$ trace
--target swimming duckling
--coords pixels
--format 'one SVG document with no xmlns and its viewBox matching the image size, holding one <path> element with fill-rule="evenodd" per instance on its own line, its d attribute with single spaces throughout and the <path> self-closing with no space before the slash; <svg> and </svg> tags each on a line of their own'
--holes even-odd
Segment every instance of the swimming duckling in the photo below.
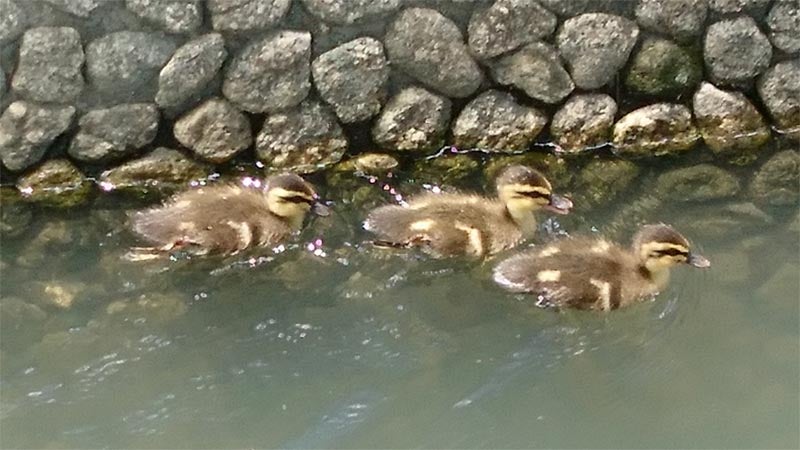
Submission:
<svg viewBox="0 0 800 450">
<path fill-rule="evenodd" d="M 328 215 L 327 207 L 318 202 L 319 198 L 311 185 L 295 174 L 281 174 L 268 178 L 263 189 L 255 187 L 232 184 L 211 185 L 178 194 L 161 206 L 134 213 L 131 218 L 131 230 L 155 246 L 135 249 L 135 259 L 152 259 L 169 252 L 183 251 L 193 255 L 218 254 L 232 255 L 251 247 L 263 247 L 275 245 L 301 229 L 306 213 L 312 209 L 319 215 Z"/>
<path fill-rule="evenodd" d="M 630 251 L 603 239 L 581 237 L 567 238 L 536 249 L 513 256 L 495 267 L 493 277 L 496 282 L 509 291 L 536 294 L 541 306 L 560 306 L 607 311 L 630 305 L 653 296 L 665 288 L 668 282 L 670 268 L 678 264 L 685 263 L 700 268 L 710 267 L 710 263 L 706 258 L 690 251 L 690 245 L 686 238 L 669 226 L 662 224 L 643 226 L 635 236 Z"/>
<path fill-rule="evenodd" d="M 567 214 L 572 206 L 571 201 L 552 192 L 552 187 L 546 178 L 536 170 L 515 164 L 504 169 L 496 180 L 497 198 L 488 198 L 472 194 L 452 193 L 437 194 L 427 193 L 412 197 L 406 205 L 385 205 L 372 211 L 364 223 L 364 228 L 378 236 L 375 245 L 393 247 L 418 247 L 435 257 L 466 255 L 474 257 L 489 255 L 511 248 L 535 232 L 536 222 L 533 212 L 542 208 L 560 214 Z"/>
</svg>

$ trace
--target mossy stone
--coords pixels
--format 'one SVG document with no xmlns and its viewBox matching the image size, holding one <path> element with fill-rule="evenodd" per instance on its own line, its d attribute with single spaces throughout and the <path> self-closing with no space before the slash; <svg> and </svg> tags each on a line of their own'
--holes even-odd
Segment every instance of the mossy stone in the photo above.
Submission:
<svg viewBox="0 0 800 450">
<path fill-rule="evenodd" d="M 632 63 L 625 79 L 625 84 L 627 88 L 642 94 L 654 96 L 673 96 L 689 92 L 702 80 L 703 69 L 701 57 L 698 53 L 688 48 L 682 47 L 669 40 L 660 38 L 649 38 L 644 41 L 639 50 L 634 56 Z"/>
<path fill-rule="evenodd" d="M 595 159 L 588 163 L 578 174 L 574 190 L 576 197 L 575 203 L 577 208 L 585 209 L 599 207 L 614 200 L 636 180 L 640 172 L 640 168 L 635 164 L 629 161 L 620 159 Z"/>
<path fill-rule="evenodd" d="M 17 187 L 25 200 L 57 208 L 66 208 L 78 205 L 87 201 L 93 185 L 75 166 L 65 159 L 48 160 L 32 172 L 25 175 L 18 180 Z"/>
</svg>

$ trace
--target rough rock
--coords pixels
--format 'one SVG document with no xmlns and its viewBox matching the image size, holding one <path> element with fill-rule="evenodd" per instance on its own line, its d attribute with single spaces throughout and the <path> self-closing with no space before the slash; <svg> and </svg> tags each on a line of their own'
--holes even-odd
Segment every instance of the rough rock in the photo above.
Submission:
<svg viewBox="0 0 800 450">
<path fill-rule="evenodd" d="M 587 209 L 606 206 L 616 199 L 622 193 L 626 191 L 637 178 L 641 169 L 633 162 L 615 158 L 616 159 L 592 159 L 578 174 L 574 190 L 577 195 L 575 202 L 578 208 Z"/>
<path fill-rule="evenodd" d="M 26 22 L 24 11 L 18 6 L 14 0 L 0 0 L 0 46 L 15 40 L 24 30 Z"/>
<path fill-rule="evenodd" d="M 18 237 L 24 234 L 28 230 L 33 218 L 33 212 L 31 206 L 21 201 L 20 195 L 15 187 L 0 187 L 0 239 Z"/>
<path fill-rule="evenodd" d="M 702 62 L 700 56 L 668 40 L 659 38 L 647 38 L 633 57 L 625 81 L 626 86 L 631 90 L 647 95 L 672 97 L 690 92 L 702 79 L 703 71 Z"/>
<path fill-rule="evenodd" d="M 494 90 L 490 90 L 481 94 L 465 106 L 455 121 L 452 127 L 453 141 L 455 146 L 459 148 L 477 148 L 501 151 L 522 151 L 527 149 L 547 123 L 547 117 L 537 109 L 520 105 L 516 102 L 511 94 Z"/>
<path fill-rule="evenodd" d="M 468 29 L 468 39 L 469 47 L 476 56 L 482 59 L 489 59 L 551 35 L 555 30 L 557 23 L 557 17 L 534 0 L 497 0 L 488 8 L 476 10 L 470 19 Z"/>
<path fill-rule="evenodd" d="M 656 182 L 656 191 L 660 194 L 676 201 L 693 202 L 699 202 L 736 196 L 740 189 L 740 182 L 733 174 L 721 168 L 708 164 L 700 164 L 692 167 L 671 170 L 659 176 Z"/>
<path fill-rule="evenodd" d="M 176 150 L 160 147 L 142 157 L 105 171 L 101 174 L 98 181 L 100 188 L 106 191 L 120 190 L 127 191 L 149 191 L 153 189 L 172 189 L 182 186 L 186 186 L 191 181 L 205 178 L 209 172 L 208 167 L 187 157 L 182 153 Z"/>
<path fill-rule="evenodd" d="M 290 170 L 305 173 L 312 172 L 336 163 L 341 159 L 348 144 L 334 114 L 323 105 L 313 100 L 307 100 L 292 110 L 268 115 L 256 140 L 256 152 L 259 159 L 268 164 L 268 169 Z"/>
<path fill-rule="evenodd" d="M 5 73 L 0 60 L 0 105 L 4 104 L 3 103 L 4 96 L 6 89 L 6 78 Z"/>
<path fill-rule="evenodd" d="M 279 31 L 269 34 L 265 37 L 250 44 L 238 53 L 226 68 L 222 90 L 226 97 L 249 112 L 271 112 L 293 107 L 305 99 L 310 89 L 310 72 L 311 36 L 309 32 Z"/>
<path fill-rule="evenodd" d="M 540 3 L 549 10 L 562 17 L 571 17 L 590 11 L 592 3 L 597 3 L 597 0 L 539 0 Z"/>
<path fill-rule="evenodd" d="M 411 151 L 426 151 L 440 148 L 444 142 L 444 138 L 450 118 L 451 102 L 447 98 L 439 96 L 421 88 L 412 87 L 401 91 L 389 100 L 372 128 L 372 136 L 375 143 L 388 150 Z"/>
<path fill-rule="evenodd" d="M 622 155 L 631 156 L 657 156 L 688 151 L 694 147 L 700 136 L 693 124 L 690 110 L 682 105 L 666 103 L 658 103 L 637 109 L 624 116 L 613 126 L 613 141 L 616 152 Z"/>
<path fill-rule="evenodd" d="M 12 88 L 17 94 L 25 99 L 42 102 L 65 103 L 76 101 L 84 86 L 82 71 L 84 56 L 80 34 L 73 28 L 62 27 L 54 28 L 42 27 L 27 30 L 22 37 L 17 67 L 12 80 Z"/>
<path fill-rule="evenodd" d="M 79 131 L 71 143 L 67 152 L 74 158 L 80 161 L 93 162 L 116 159 L 128 155 L 152 142 L 157 133 L 159 118 L 159 112 L 154 104 L 124 104 L 104 109 L 98 109 L 88 112 L 79 119 Z"/>
<path fill-rule="evenodd" d="M 748 16 L 742 16 L 737 18 L 721 20 L 708 27 L 705 38 L 704 47 L 704 59 L 712 81 L 738 86 L 744 85 L 768 68 L 772 55 L 772 47 L 768 39 L 761 31 L 753 19 Z"/>
<path fill-rule="evenodd" d="M 367 37 L 362 37 L 343 44 L 317 57 L 312 64 L 312 72 L 315 85 L 321 98 L 333 107 L 336 114 L 343 123 L 350 123 L 364 121 L 379 113 L 386 94 L 386 85 L 389 75 L 389 71 L 383 47 L 379 40 Z"/>
<path fill-rule="evenodd" d="M 86 202 L 91 191 L 91 184 L 81 172 L 66 159 L 55 159 L 46 161 L 30 173 L 20 178 L 17 183 L 17 187 L 25 200 L 55 207 L 70 207 Z"/>
<path fill-rule="evenodd" d="M 388 28 L 384 41 L 392 65 L 436 91 L 450 97 L 467 97 L 478 89 L 483 79 L 482 71 L 470 54 L 457 25 L 434 9 L 410 8 L 401 12 Z"/>
<path fill-rule="evenodd" d="M 744 12 L 751 13 L 755 13 L 754 16 L 763 16 L 763 12 L 765 12 L 771 0 L 708 0 L 709 9 L 719 15 L 730 14 L 735 14 Z"/>
<path fill-rule="evenodd" d="M 550 132 L 563 153 L 578 153 L 605 145 L 610 142 L 611 132 L 617 110 L 616 102 L 608 94 L 579 94 L 571 97 L 554 115 L 550 126 Z"/>
<path fill-rule="evenodd" d="M 638 38 L 639 30 L 635 23 L 625 18 L 603 13 L 588 13 L 566 20 L 557 34 L 556 41 L 559 50 L 566 61 L 575 84 L 584 89 L 596 89 L 612 81 L 617 72 L 624 66 Z"/>
<path fill-rule="evenodd" d="M 333 24 L 346 25 L 362 21 L 366 19 L 375 19 L 386 16 L 398 10 L 402 4 L 404 0 L 301 0 L 308 11 L 322 20 Z"/>
<path fill-rule="evenodd" d="M 174 33 L 188 33 L 196 30 L 202 25 L 203 15 L 202 3 L 201 0 L 125 0 L 126 7 L 140 17 L 146 20 L 154 23 L 168 31 Z"/>
<path fill-rule="evenodd" d="M 512 85 L 524 91 L 528 96 L 546 103 L 558 103 L 573 91 L 574 85 L 567 71 L 563 68 L 558 54 L 553 47 L 548 44 L 536 42 L 528 45 L 509 55 L 502 57 L 491 65 L 494 78 L 499 84 Z"/>
<path fill-rule="evenodd" d="M 706 144 L 714 153 L 734 157 L 741 163 L 752 162 L 755 158 L 755 151 L 770 140 L 770 130 L 759 112 L 742 93 L 721 90 L 709 83 L 703 82 L 693 98 L 693 110 L 698 128 Z"/>
<path fill-rule="evenodd" d="M 800 153 L 796 150 L 785 150 L 774 155 L 757 171 L 750 184 L 750 192 L 754 200 L 762 204 L 774 206 L 797 206 L 800 201 Z"/>
<path fill-rule="evenodd" d="M 174 127 L 174 135 L 181 144 L 193 150 L 196 155 L 205 160 L 215 163 L 222 163 L 231 159 L 237 154 L 251 145 L 253 139 L 249 119 L 225 99 L 213 98 L 208 100 L 176 121 Z"/>
<path fill-rule="evenodd" d="M 218 74 L 227 56 L 224 39 L 219 33 L 210 33 L 193 39 L 182 46 L 178 49 L 159 73 L 158 88 L 155 98 L 156 103 L 163 108 L 175 108 L 198 99 Z"/>
<path fill-rule="evenodd" d="M 116 103 L 127 101 L 152 101 L 157 88 L 156 78 L 159 70 L 163 67 L 175 50 L 176 46 L 172 40 L 161 33 L 121 31 L 112 33 L 92 41 L 86 47 L 86 70 L 89 81 L 99 92 L 106 94 Z"/>
<path fill-rule="evenodd" d="M 787 134 L 795 140 L 800 140 L 800 58 L 788 61 L 780 62 L 771 68 L 758 80 L 757 87 L 760 98 L 783 133 Z"/>
<path fill-rule="evenodd" d="M 638 24 L 643 28 L 652 32 L 666 34 L 679 41 L 687 43 L 696 39 L 702 32 L 707 13 L 707 0 L 642 0 L 637 3 L 635 14 Z"/>
<path fill-rule="evenodd" d="M 50 4 L 61 10 L 73 15 L 83 18 L 89 17 L 93 11 L 103 4 L 103 0 L 44 0 L 45 2 Z"/>
<path fill-rule="evenodd" d="M 786 53 L 796 53 L 800 52 L 800 3 L 796 0 L 777 0 L 772 7 L 766 19 L 766 23 L 770 32 L 769 37 L 775 47 Z"/>
<path fill-rule="evenodd" d="M 23 170 L 38 162 L 44 155 L 49 147 L 57 137 L 69 129 L 76 111 L 72 106 L 43 105 L 22 101 L 18 101 L 11 104 L 0 117 L 0 157 L 5 167 L 13 171 Z"/>
<path fill-rule="evenodd" d="M 216 30 L 223 31 L 239 31 L 263 29 L 271 28 L 279 23 L 289 9 L 292 0 L 208 0 L 208 10 L 211 16 L 212 27 Z"/>
</svg>

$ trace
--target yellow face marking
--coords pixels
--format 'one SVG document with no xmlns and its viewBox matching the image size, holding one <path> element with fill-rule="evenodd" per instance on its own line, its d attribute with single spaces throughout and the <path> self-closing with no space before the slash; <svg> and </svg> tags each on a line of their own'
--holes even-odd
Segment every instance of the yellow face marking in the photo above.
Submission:
<svg viewBox="0 0 800 450">
<path fill-rule="evenodd" d="M 413 222 L 409 225 L 409 230 L 414 231 L 429 231 L 436 223 L 436 221 L 432 219 L 426 219 Z"/>
<path fill-rule="evenodd" d="M 601 303 L 601 309 L 604 311 L 609 311 L 611 307 L 611 300 L 610 296 L 611 286 L 609 282 L 602 281 L 597 279 L 591 278 L 590 281 L 591 284 L 598 288 L 598 292 Z"/>
<path fill-rule="evenodd" d="M 278 187 L 269 189 L 269 194 L 277 197 L 283 199 L 294 197 L 300 197 L 310 201 L 314 199 L 308 193 L 300 191 L 293 191 Z"/>
<path fill-rule="evenodd" d="M 542 186 L 523 184 L 509 184 L 507 185 L 503 185 L 502 188 L 505 189 L 523 193 L 530 193 L 535 192 L 540 193 L 544 195 L 548 195 L 551 193 L 551 189 L 550 185 Z"/>
<path fill-rule="evenodd" d="M 560 280 L 561 272 L 558 270 L 544 270 L 537 273 L 537 280 L 540 282 L 557 282 Z"/>
<path fill-rule="evenodd" d="M 550 246 L 545 248 L 540 252 L 539 256 L 544 257 L 546 257 L 554 255 L 560 253 L 560 249 L 558 247 L 554 246 Z"/>
<path fill-rule="evenodd" d="M 611 247 L 610 243 L 606 241 L 598 241 L 590 250 L 591 252 L 598 253 L 604 253 L 608 251 Z"/>
<path fill-rule="evenodd" d="M 660 251 L 669 250 L 673 249 L 678 250 L 682 252 L 688 252 L 689 250 L 687 247 L 679 244 L 668 243 L 664 242 L 648 242 L 642 245 L 642 251 L 646 250 L 648 254 L 649 253 Z"/>
<path fill-rule="evenodd" d="M 477 256 L 483 255 L 484 251 L 484 248 L 480 231 L 477 229 L 461 222 L 455 221 L 454 227 L 459 230 L 463 231 L 467 233 L 468 237 L 469 244 L 472 251 L 468 252 Z"/>
</svg>

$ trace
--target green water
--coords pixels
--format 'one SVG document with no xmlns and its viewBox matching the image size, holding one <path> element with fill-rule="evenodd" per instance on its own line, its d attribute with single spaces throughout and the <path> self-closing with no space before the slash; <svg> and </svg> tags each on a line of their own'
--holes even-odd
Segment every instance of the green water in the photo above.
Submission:
<svg viewBox="0 0 800 450">
<path fill-rule="evenodd" d="M 413 254 L 387 254 L 362 243 L 368 238 L 359 228 L 360 212 L 332 197 L 339 214 L 317 220 L 281 253 L 266 250 L 230 259 L 135 263 L 121 257 L 136 241 L 124 229 L 125 211 L 140 204 L 118 197 L 98 198 L 93 206 L 63 212 L 35 209 L 31 225 L 21 236 L 3 240 L 0 252 L 3 303 L 0 386 L 0 436 L 3 448 L 239 448 L 258 447 L 321 448 L 720 447 L 796 448 L 800 443 L 799 242 L 796 207 L 770 210 L 770 220 L 732 219 L 716 229 L 691 224 L 717 214 L 719 202 L 688 205 L 670 200 L 668 193 L 649 193 L 662 198 L 660 205 L 631 215 L 631 207 L 647 188 L 647 175 L 610 205 L 544 221 L 538 243 L 560 232 L 607 232 L 626 241 L 640 220 L 674 222 L 714 264 L 707 272 L 684 267 L 674 271 L 671 286 L 656 301 L 608 314 L 543 310 L 531 306 L 529 299 L 500 292 L 488 278 L 494 262 L 430 261 Z M 321 237 L 323 254 L 315 255 L 305 245 Z M 475 177 L 464 184 L 480 190 L 483 181 Z M 419 182 L 403 185 L 408 192 L 421 188 Z"/>
</svg>

